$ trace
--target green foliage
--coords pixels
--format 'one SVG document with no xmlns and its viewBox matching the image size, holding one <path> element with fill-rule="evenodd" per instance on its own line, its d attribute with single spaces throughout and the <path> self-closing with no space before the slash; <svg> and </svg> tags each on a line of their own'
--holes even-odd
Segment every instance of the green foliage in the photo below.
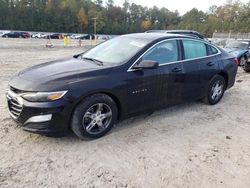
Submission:
<svg viewBox="0 0 250 188">
<path fill-rule="evenodd" d="M 0 0 L 0 29 L 38 31 L 61 32 L 93 33 L 94 29 L 94 23 L 93 18 L 97 18 L 97 32 L 108 34 L 121 34 L 135 32 L 142 32 L 149 29 L 189 29 L 196 30 L 207 36 L 211 36 L 213 32 L 250 32 L 250 3 L 243 4 L 236 1 L 231 0 L 222 6 L 211 6 L 207 12 L 200 11 L 194 8 L 182 16 L 179 15 L 178 11 L 173 12 L 164 7 L 160 9 L 156 6 L 151 8 L 141 6 L 134 3 L 130 4 L 128 0 L 124 0 L 123 7 L 115 6 L 114 0 Z"/>
</svg>

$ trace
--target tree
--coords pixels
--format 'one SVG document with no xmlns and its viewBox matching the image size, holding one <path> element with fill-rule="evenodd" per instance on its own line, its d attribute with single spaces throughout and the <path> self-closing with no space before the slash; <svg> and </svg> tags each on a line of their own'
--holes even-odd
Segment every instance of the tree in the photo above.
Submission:
<svg viewBox="0 0 250 188">
<path fill-rule="evenodd" d="M 207 12 L 203 12 L 196 9 L 192 9 L 182 16 L 179 15 L 178 11 L 171 11 L 166 8 L 159 8 L 155 6 L 152 8 L 144 7 L 134 3 L 130 4 L 129 0 L 125 0 L 122 7 L 114 5 L 114 0 L 105 0 L 106 4 L 104 7 L 103 5 L 104 0 L 0 0 L 0 29 L 15 30 L 28 30 L 52 32 L 80 32 L 93 33 L 93 22 L 92 18 L 98 17 L 97 22 L 97 32 L 108 34 L 121 34 L 144 31 L 150 28 L 155 29 L 191 29 L 196 30 L 207 36 L 212 36 L 213 31 L 224 32 L 250 32 L 250 3 L 243 4 L 233 0 L 229 0 L 222 6 L 211 6 Z"/>
<path fill-rule="evenodd" d="M 147 20 L 143 20 L 141 24 L 141 30 L 144 31 L 149 30 L 150 29 L 152 25 L 151 21 Z"/>
<path fill-rule="evenodd" d="M 80 33 L 81 31 L 82 33 L 83 29 L 86 29 L 88 25 L 88 19 L 83 8 L 81 8 L 78 13 L 77 16 L 78 22 L 80 25 Z"/>
</svg>

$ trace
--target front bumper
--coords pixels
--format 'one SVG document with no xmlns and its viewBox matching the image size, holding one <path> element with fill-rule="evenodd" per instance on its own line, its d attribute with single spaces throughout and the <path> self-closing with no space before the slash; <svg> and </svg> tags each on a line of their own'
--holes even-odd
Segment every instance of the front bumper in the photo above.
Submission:
<svg viewBox="0 0 250 188">
<path fill-rule="evenodd" d="M 12 118 L 17 122 L 21 124 L 23 129 L 27 131 L 44 135 L 49 136 L 61 136 L 66 134 L 69 130 L 70 116 L 72 110 L 70 106 L 69 102 L 64 99 L 62 99 L 52 102 L 31 102 L 27 101 L 22 98 L 16 93 L 12 91 L 8 91 L 6 95 L 8 103 L 9 112 Z"/>
</svg>

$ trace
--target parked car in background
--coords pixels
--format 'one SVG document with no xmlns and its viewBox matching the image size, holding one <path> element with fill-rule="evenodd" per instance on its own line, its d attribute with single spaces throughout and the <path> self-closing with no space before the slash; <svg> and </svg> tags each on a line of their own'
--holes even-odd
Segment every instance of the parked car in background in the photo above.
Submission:
<svg viewBox="0 0 250 188">
<path fill-rule="evenodd" d="M 63 35 L 60 33 L 53 33 L 55 34 L 51 34 L 47 36 L 47 38 L 54 39 L 63 39 Z"/>
<path fill-rule="evenodd" d="M 189 30 L 150 30 L 145 32 L 146 33 L 163 33 L 176 34 L 187 35 L 192 37 L 201 39 L 205 39 L 205 37 L 198 32 L 197 31 Z"/>
<path fill-rule="evenodd" d="M 105 41 L 110 39 L 109 36 L 105 35 L 101 35 L 97 36 L 98 41 L 99 40 L 101 40 Z"/>
<path fill-rule="evenodd" d="M 246 61 L 244 66 L 243 67 L 244 71 L 246 72 L 250 72 L 250 58 L 248 58 L 247 61 Z"/>
<path fill-rule="evenodd" d="M 151 112 L 157 109 L 189 101 L 202 99 L 206 104 L 215 105 L 221 100 L 225 91 L 234 85 L 237 71 L 237 59 L 223 50 L 206 41 L 186 36 L 159 34 L 141 33 L 120 36 L 109 40 L 81 54 L 76 55 L 71 58 L 40 64 L 22 71 L 12 78 L 9 84 L 9 90 L 7 94 L 8 105 L 11 117 L 23 124 L 23 129 L 28 131 L 47 135 L 63 133 L 71 129 L 80 138 L 97 138 L 106 134 L 117 121 L 140 113 Z"/>
<path fill-rule="evenodd" d="M 212 41 L 211 42 L 216 45 L 222 48 L 223 48 L 230 42 L 235 40 L 233 39 L 212 39 Z"/>
<path fill-rule="evenodd" d="M 30 34 L 27 32 L 16 32 L 12 31 L 14 32 L 10 32 L 3 35 L 2 37 L 7 38 L 30 38 Z"/>
<path fill-rule="evenodd" d="M 79 39 L 83 36 L 80 34 L 73 34 L 69 37 L 72 39 Z"/>
<path fill-rule="evenodd" d="M 0 37 L 1 37 L 5 34 L 11 32 L 9 31 L 0 31 Z"/>
<path fill-rule="evenodd" d="M 95 35 L 91 34 L 86 34 L 88 35 L 83 35 L 78 39 L 85 40 L 90 40 L 90 39 L 94 40 L 95 39 Z"/>
<path fill-rule="evenodd" d="M 227 43 L 224 48 L 227 52 L 231 54 L 238 59 L 240 67 L 241 65 L 243 68 L 247 60 L 250 56 L 250 42 L 248 41 L 243 41 L 235 40 Z"/>
<path fill-rule="evenodd" d="M 31 36 L 31 38 L 46 38 L 48 36 L 46 34 L 42 33 L 33 33 Z"/>
</svg>

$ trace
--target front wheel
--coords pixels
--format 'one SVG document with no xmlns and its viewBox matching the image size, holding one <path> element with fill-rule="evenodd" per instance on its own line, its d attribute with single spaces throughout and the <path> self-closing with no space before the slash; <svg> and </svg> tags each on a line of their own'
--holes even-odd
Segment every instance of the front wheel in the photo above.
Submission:
<svg viewBox="0 0 250 188">
<path fill-rule="evenodd" d="M 220 76 L 221 75 L 217 75 L 213 77 L 213 78 L 210 82 L 208 89 L 206 93 L 206 95 L 203 99 L 203 102 L 207 103 L 205 104 L 213 105 L 217 104 L 222 98 L 224 94 L 226 87 L 226 83 L 224 77 Z"/>
<path fill-rule="evenodd" d="M 117 108 L 115 102 L 109 96 L 102 94 L 96 94 L 91 96 L 84 99 L 76 108 L 73 114 L 71 125 L 71 127 L 73 131 L 78 137 L 82 139 L 89 138 L 98 138 L 103 136 L 112 129 L 113 126 L 117 118 Z"/>
</svg>

